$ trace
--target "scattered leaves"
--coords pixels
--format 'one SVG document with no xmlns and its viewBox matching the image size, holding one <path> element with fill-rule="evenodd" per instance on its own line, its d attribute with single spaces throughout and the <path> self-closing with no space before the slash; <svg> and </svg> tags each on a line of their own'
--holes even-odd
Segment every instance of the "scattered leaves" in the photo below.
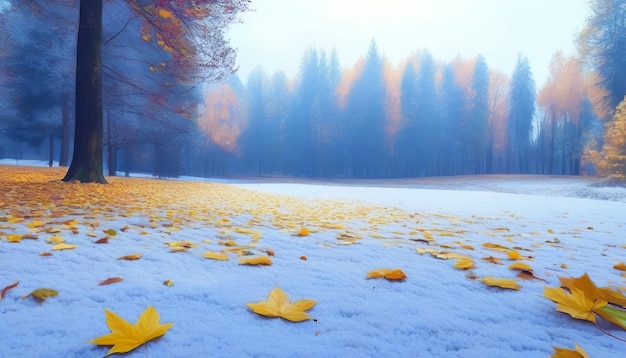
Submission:
<svg viewBox="0 0 626 358">
<path fill-rule="evenodd" d="M 393 270 L 385 268 L 381 268 L 374 270 L 370 271 L 366 274 L 368 279 L 375 278 L 384 278 L 390 280 L 403 280 L 407 278 L 406 274 L 400 269 L 393 269 Z"/>
<path fill-rule="evenodd" d="M 112 333 L 91 340 L 90 342 L 98 345 L 114 346 L 107 352 L 107 356 L 114 353 L 126 353 L 149 341 L 165 334 L 173 325 L 173 323 L 159 324 L 160 317 L 158 312 L 150 305 L 139 317 L 136 324 L 132 325 L 122 318 L 113 312 L 105 309 L 106 323 Z"/>
<path fill-rule="evenodd" d="M 261 301 L 257 303 L 246 303 L 247 307 L 257 314 L 269 317 L 280 317 L 290 321 L 297 322 L 311 319 L 312 318 L 305 312 L 313 307 L 317 302 L 313 300 L 299 300 L 291 304 L 288 297 L 284 291 L 278 287 L 275 287 L 269 294 L 266 301 Z"/>
</svg>

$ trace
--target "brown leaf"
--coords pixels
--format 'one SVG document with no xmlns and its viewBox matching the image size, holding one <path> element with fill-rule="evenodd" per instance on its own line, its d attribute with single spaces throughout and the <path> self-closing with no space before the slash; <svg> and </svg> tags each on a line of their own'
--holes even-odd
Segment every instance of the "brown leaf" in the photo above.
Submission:
<svg viewBox="0 0 626 358">
<path fill-rule="evenodd" d="M 123 279 L 122 277 L 113 277 L 109 278 L 100 282 L 99 285 L 108 285 L 114 283 L 120 282 L 124 280 Z"/>
<path fill-rule="evenodd" d="M 129 255 L 126 255 L 118 258 L 117 260 L 130 260 L 128 261 L 136 260 L 140 259 L 142 256 L 142 254 L 133 254 Z"/>
<path fill-rule="evenodd" d="M 21 281 L 18 281 L 14 283 L 10 285 L 9 285 L 2 289 L 2 290 L 0 293 L 0 300 L 4 299 L 4 298 L 6 294 L 9 290 L 14 288 L 17 287 L 20 282 Z"/>
<path fill-rule="evenodd" d="M 615 269 L 623 271 L 626 271 L 626 263 L 622 262 L 617 264 L 616 264 L 612 267 Z"/>
<path fill-rule="evenodd" d="M 94 242 L 97 244 L 107 244 L 109 239 L 108 237 L 104 237 L 100 239 Z"/>
</svg>

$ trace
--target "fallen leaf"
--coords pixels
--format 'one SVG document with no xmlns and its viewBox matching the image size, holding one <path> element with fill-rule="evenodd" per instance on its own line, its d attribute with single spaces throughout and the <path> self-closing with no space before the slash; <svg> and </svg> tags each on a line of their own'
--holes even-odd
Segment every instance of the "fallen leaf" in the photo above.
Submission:
<svg viewBox="0 0 626 358">
<path fill-rule="evenodd" d="M 44 252 L 38 255 L 44 257 L 50 256 L 54 255 L 53 254 L 49 252 Z"/>
<path fill-rule="evenodd" d="M 94 242 L 97 244 L 107 244 L 109 239 L 108 237 L 104 237 L 104 238 L 99 239 Z"/>
<path fill-rule="evenodd" d="M 312 318 L 305 312 L 313 307 L 317 302 L 313 300 L 299 300 L 293 303 L 290 303 L 288 297 L 284 291 L 278 287 L 275 287 L 269 294 L 266 301 L 261 301 L 257 303 L 246 303 L 247 307 L 257 314 L 269 317 L 280 317 L 290 321 L 297 322 L 311 319 Z"/>
<path fill-rule="evenodd" d="M 171 287 L 175 286 L 174 285 L 174 284 L 172 280 L 166 280 L 162 283 L 166 286 Z"/>
<path fill-rule="evenodd" d="M 142 256 L 142 254 L 133 254 L 129 255 L 126 255 L 118 258 L 117 260 L 130 260 L 128 261 L 136 260 L 140 259 Z"/>
<path fill-rule="evenodd" d="M 237 264 L 244 265 L 272 265 L 272 262 L 270 258 L 266 256 L 253 256 L 255 257 L 244 258 L 239 260 Z"/>
<path fill-rule="evenodd" d="M 497 244 L 486 242 L 488 243 L 483 243 L 482 246 L 489 249 L 506 252 L 510 251 L 510 249 L 504 246 Z"/>
<path fill-rule="evenodd" d="M 307 257 L 303 255 L 304 256 L 300 256 L 300 259 L 306 261 L 307 261 Z"/>
<path fill-rule="evenodd" d="M 19 234 L 8 234 L 6 235 L 8 242 L 13 243 L 18 243 L 23 239 L 23 235 Z"/>
<path fill-rule="evenodd" d="M 75 249 L 76 247 L 76 245 L 67 244 L 63 243 L 59 243 L 59 244 L 54 245 L 51 250 L 57 251 L 60 250 L 68 250 Z"/>
<path fill-rule="evenodd" d="M 123 279 L 122 277 L 113 277 L 109 278 L 100 282 L 99 285 L 108 285 L 114 283 L 120 282 L 124 280 Z"/>
<path fill-rule="evenodd" d="M 516 281 L 511 279 L 497 278 L 496 278 L 488 276 L 482 279 L 482 282 L 489 286 L 495 286 L 497 287 L 518 290 L 520 289 L 520 287 Z"/>
<path fill-rule="evenodd" d="M 575 350 L 567 349 L 565 348 L 553 347 L 554 351 L 555 349 L 555 354 L 552 355 L 551 358 L 589 358 L 588 354 L 577 344 L 575 344 Z"/>
<path fill-rule="evenodd" d="M 9 290 L 14 288 L 17 287 L 20 282 L 21 281 L 18 281 L 14 283 L 3 288 L 1 292 L 0 293 L 0 300 L 4 299 L 4 298 L 6 294 Z"/>
<path fill-rule="evenodd" d="M 531 266 L 527 264 L 519 262 L 518 262 L 511 264 L 508 268 L 512 270 L 522 270 L 532 272 L 533 270 Z"/>
<path fill-rule="evenodd" d="M 490 263 L 501 265 L 502 264 L 500 259 L 492 256 L 489 256 L 481 259 Z"/>
<path fill-rule="evenodd" d="M 457 260 L 454 265 L 454 268 L 462 270 L 466 270 L 474 268 L 474 262 L 471 258 L 467 257 L 467 258 Z"/>
<path fill-rule="evenodd" d="M 626 271 L 626 263 L 622 262 L 619 263 L 614 265 L 613 268 L 618 270 L 625 271 Z"/>
<path fill-rule="evenodd" d="M 299 236 L 309 236 L 310 234 L 310 230 L 307 228 L 303 228 L 305 227 L 301 228 L 297 234 Z"/>
<path fill-rule="evenodd" d="M 41 303 L 50 297 L 56 296 L 60 293 L 59 292 L 55 290 L 47 288 L 40 288 L 33 291 L 28 295 L 22 298 L 26 298 L 30 296 L 31 296 L 39 302 Z"/>
<path fill-rule="evenodd" d="M 172 323 L 159 324 L 160 316 L 151 304 L 139 317 L 136 324 L 132 325 L 113 312 L 105 309 L 106 323 L 112 333 L 91 340 L 90 342 L 98 345 L 114 346 L 107 352 L 106 356 L 115 353 L 126 353 L 149 341 L 165 334 L 173 325 Z"/>
<path fill-rule="evenodd" d="M 224 261 L 229 259 L 228 255 L 222 254 L 223 253 L 211 252 L 207 252 L 201 255 L 201 256 L 206 258 L 209 259 L 220 260 Z"/>
<path fill-rule="evenodd" d="M 518 260 L 523 259 L 522 255 L 518 252 L 514 250 L 509 250 L 507 253 L 508 258 L 511 260 Z"/>
<path fill-rule="evenodd" d="M 65 239 L 59 236 L 54 235 L 47 239 L 46 240 L 47 243 L 54 244 L 64 243 L 65 241 Z"/>
<path fill-rule="evenodd" d="M 106 229 L 108 230 L 103 230 L 103 234 L 104 233 L 110 236 L 115 236 L 117 235 L 117 231 L 113 229 Z"/>
<path fill-rule="evenodd" d="M 590 293 L 575 287 L 569 288 L 569 293 L 565 291 L 560 287 L 544 287 L 544 296 L 557 304 L 557 311 L 569 314 L 573 318 L 590 321 L 595 323 L 596 319 L 593 313 L 593 308 L 600 307 L 607 305 L 607 301 L 599 301 Z"/>
<path fill-rule="evenodd" d="M 406 274 L 400 269 L 392 269 L 394 270 L 384 268 L 380 268 L 375 270 L 370 271 L 366 274 L 368 279 L 373 278 L 384 278 L 390 280 L 403 280 L 407 278 Z"/>
</svg>

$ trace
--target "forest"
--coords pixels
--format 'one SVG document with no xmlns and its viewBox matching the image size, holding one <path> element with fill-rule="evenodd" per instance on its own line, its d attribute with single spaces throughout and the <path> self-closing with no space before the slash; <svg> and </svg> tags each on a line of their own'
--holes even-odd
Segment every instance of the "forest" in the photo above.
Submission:
<svg viewBox="0 0 626 358">
<path fill-rule="evenodd" d="M 268 73 L 260 66 L 242 80 L 236 73 L 236 55 L 223 34 L 228 24 L 235 22 L 237 11 L 247 11 L 248 1 L 225 1 L 220 14 L 204 12 L 198 7 L 180 5 L 176 8 L 128 0 L 124 2 L 104 2 L 102 33 L 102 157 L 108 176 L 141 172 L 160 177 L 197 176 L 290 176 L 324 178 L 382 178 L 504 173 L 611 176 L 623 180 L 626 163 L 626 78 L 626 0 L 591 0 L 588 17 L 576 39 L 579 54 L 572 57 L 555 50 L 550 68 L 549 80 L 538 88 L 527 58 L 521 53 L 511 74 L 489 67 L 489 59 L 478 54 L 472 58 L 436 59 L 425 49 L 417 49 L 400 63 L 392 63 L 383 56 L 374 39 L 356 64 L 339 64 L 337 49 L 311 48 L 302 54 L 299 74 L 291 79 L 282 72 Z M 72 1 L 45 2 L 32 0 L 0 7 L 4 20 L 0 27 L 4 41 L 0 50 L 0 158 L 47 159 L 50 165 L 68 166 L 77 135 L 73 135 L 78 112 L 75 94 L 77 47 L 74 35 L 79 27 L 78 6 Z M 191 41 L 201 34 L 205 42 Z"/>
</svg>

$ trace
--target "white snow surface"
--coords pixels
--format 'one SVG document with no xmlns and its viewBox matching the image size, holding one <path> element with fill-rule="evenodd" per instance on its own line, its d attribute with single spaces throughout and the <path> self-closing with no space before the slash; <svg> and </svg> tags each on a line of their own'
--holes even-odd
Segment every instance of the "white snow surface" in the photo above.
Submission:
<svg viewBox="0 0 626 358">
<path fill-rule="evenodd" d="M 558 277 L 578 277 L 587 272 L 599 286 L 626 287 L 626 279 L 612 265 L 626 260 L 626 189 L 595 187 L 596 180 L 571 177 L 509 176 L 470 177 L 424 179 L 420 180 L 316 182 L 218 180 L 248 190 L 297 199 L 301 205 L 324 208 L 329 204 L 362 211 L 363 217 L 338 217 L 342 230 L 318 230 L 315 221 L 300 224 L 313 230 L 310 236 L 298 237 L 296 229 L 275 228 L 270 217 L 254 227 L 262 233 L 258 248 L 274 249 L 273 266 L 257 267 L 238 265 L 235 256 L 228 261 L 209 260 L 199 256 L 206 251 L 219 251 L 220 228 L 204 226 L 182 227 L 180 232 L 140 234 L 140 229 L 121 232 L 106 245 L 95 245 L 84 227 L 68 243 L 80 245 L 76 250 L 56 251 L 52 257 L 38 257 L 51 246 L 42 240 L 23 240 L 18 245 L 0 241 L 0 288 L 20 280 L 21 284 L 0 301 L 0 357 L 103 357 L 109 349 L 88 342 L 110 332 L 105 323 L 105 307 L 132 323 L 151 304 L 160 314 L 161 323 L 175 324 L 164 336 L 132 351 L 128 357 L 550 357 L 554 346 L 573 349 L 576 342 L 592 357 L 626 357 L 626 344 L 608 336 L 592 324 L 556 311 L 556 304 L 543 296 L 544 286 L 558 286 Z M 293 324 L 280 318 L 266 318 L 251 312 L 244 304 L 266 300 L 267 294 L 279 285 L 293 300 L 312 299 L 318 302 L 308 313 L 316 319 Z M 518 249 L 541 280 L 518 280 L 522 289 L 515 291 L 486 286 L 479 280 L 486 276 L 515 278 L 516 272 L 508 269 L 506 254 L 481 247 L 486 241 Z M 477 265 L 471 272 L 453 269 L 454 260 L 441 260 L 416 251 L 417 247 L 444 250 L 439 245 L 448 243 L 451 251 L 473 257 Z M 365 278 L 368 271 L 382 267 L 402 269 L 408 276 L 404 282 Z M 111 213 L 101 227 L 118 229 L 146 222 L 144 217 L 121 217 Z M 60 294 L 41 303 L 19 297 L 39 287 L 55 288 Z M 182 253 L 169 253 L 163 241 L 190 240 L 201 245 Z M 351 245 L 340 245 L 339 233 L 362 237 Z M 119 283 L 100 287 L 97 282 L 116 275 L 125 278 Z M 626 339 L 626 332 L 605 322 L 600 323 L 615 335 Z M 120 261 L 115 258 L 132 253 L 144 254 L 139 261 Z M 423 238 L 421 229 L 432 233 L 437 244 L 412 239 Z M 250 219 L 244 214 L 230 219 L 234 228 Z M 489 256 L 501 257 L 503 266 L 480 260 Z M 458 242 L 475 247 L 475 251 L 460 248 Z M 174 287 L 163 286 L 164 279 L 173 279 Z M 247 235 L 230 234 L 240 243 Z"/>
</svg>

